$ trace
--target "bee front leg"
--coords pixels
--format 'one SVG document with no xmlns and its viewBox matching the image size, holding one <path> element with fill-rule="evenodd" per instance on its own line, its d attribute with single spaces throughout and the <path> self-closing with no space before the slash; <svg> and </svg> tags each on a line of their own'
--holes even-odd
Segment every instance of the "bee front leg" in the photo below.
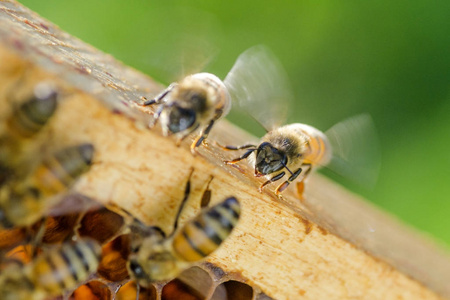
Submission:
<svg viewBox="0 0 450 300">
<path fill-rule="evenodd" d="M 237 146 L 221 145 L 219 143 L 215 142 L 215 145 L 225 150 L 231 151 L 235 151 L 243 149 L 253 148 L 257 148 L 257 146 L 252 144 L 246 144 L 241 146 Z"/>
<path fill-rule="evenodd" d="M 153 128 L 156 124 L 159 119 L 160 116 L 165 107 L 164 104 L 161 104 L 156 111 L 153 116 L 153 122 L 152 120 L 149 124 L 149 128 Z"/>
<path fill-rule="evenodd" d="M 161 104 L 161 103 L 166 96 L 177 86 L 177 83 L 172 83 L 171 85 L 162 92 L 159 94 L 153 99 L 144 101 L 141 105 L 144 106 L 149 106 L 155 104 Z"/>
<path fill-rule="evenodd" d="M 282 178 L 283 176 L 284 178 L 285 172 L 283 172 L 273 177 L 262 184 L 259 188 L 259 192 L 261 193 L 264 186 L 265 186 Z"/>
<path fill-rule="evenodd" d="M 258 149 L 251 149 L 249 150 L 241 156 L 235 159 L 228 161 L 224 161 L 225 164 L 234 164 L 240 161 L 241 160 L 245 159 L 249 156 L 251 156 L 249 155 Z"/>
<path fill-rule="evenodd" d="M 191 150 L 192 154 L 196 155 L 196 148 L 200 146 L 202 142 L 206 139 L 215 122 L 215 120 L 211 120 L 209 124 L 207 126 L 202 132 L 194 141 L 191 145 Z"/>
</svg>

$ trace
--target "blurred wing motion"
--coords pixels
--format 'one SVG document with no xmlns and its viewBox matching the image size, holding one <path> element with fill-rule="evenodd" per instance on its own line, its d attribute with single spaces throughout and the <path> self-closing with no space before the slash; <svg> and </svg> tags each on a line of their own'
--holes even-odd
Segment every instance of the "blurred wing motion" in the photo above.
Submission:
<svg viewBox="0 0 450 300">
<path fill-rule="evenodd" d="M 362 114 L 350 118 L 338 123 L 325 132 L 331 144 L 333 155 L 331 162 L 326 166 L 334 172 L 349 179 L 354 182 L 368 188 L 373 188 L 377 181 L 381 163 L 378 136 L 372 118 L 367 114 Z"/>
<path fill-rule="evenodd" d="M 189 75 L 205 71 L 205 69 L 217 56 L 219 49 L 217 42 L 217 32 L 220 31 L 218 25 L 213 16 L 205 15 L 204 12 L 195 10 L 183 10 L 179 11 L 170 9 L 170 18 L 178 22 L 173 22 L 170 31 L 164 36 L 163 40 L 151 44 L 151 51 L 152 55 L 140 58 L 141 65 L 148 68 L 161 82 L 168 84 L 178 81 Z M 191 21 L 195 18 L 195 22 Z"/>
<path fill-rule="evenodd" d="M 179 53 L 178 51 L 179 58 L 174 60 L 177 61 L 178 59 L 177 65 L 180 69 L 176 74 L 179 80 L 187 76 L 192 74 L 199 73 L 205 70 L 210 63 L 215 60 L 218 54 L 218 49 L 215 45 L 210 42 L 207 36 L 191 35 L 184 35 L 183 37 L 178 39 L 179 46 Z"/>
<path fill-rule="evenodd" d="M 250 48 L 240 55 L 231 70 L 226 77 L 224 82 L 231 96 L 234 105 L 239 109 L 243 110 L 251 116 L 263 126 L 267 131 L 280 126 L 285 122 L 292 97 L 291 89 L 286 72 L 279 61 L 269 49 L 261 45 Z"/>
</svg>

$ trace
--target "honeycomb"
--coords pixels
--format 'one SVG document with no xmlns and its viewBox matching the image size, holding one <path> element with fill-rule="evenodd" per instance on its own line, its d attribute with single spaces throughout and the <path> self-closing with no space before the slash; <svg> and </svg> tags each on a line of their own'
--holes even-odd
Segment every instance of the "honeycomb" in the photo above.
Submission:
<svg viewBox="0 0 450 300">
<path fill-rule="evenodd" d="M 52 211 L 60 211 L 62 207 L 76 203 L 80 207 L 82 202 L 85 208 L 84 212 L 71 213 L 55 216 L 49 216 L 45 224 L 45 232 L 36 254 L 32 254 L 33 248 L 29 242 L 42 225 L 41 221 L 35 224 L 28 230 L 23 228 L 16 228 L 0 231 L 0 249 L 2 265 L 6 265 L 14 261 L 29 263 L 34 256 L 47 248 L 75 238 L 88 237 L 95 239 L 102 245 L 102 256 L 97 272 L 77 288 L 54 299 L 136 299 L 137 288 L 135 283 L 130 279 L 126 266 L 127 259 L 130 252 L 131 235 L 127 231 L 126 222 L 122 216 L 91 200 L 87 201 L 85 196 L 78 195 L 69 195 Z M 264 300 L 272 299 L 263 293 L 260 288 L 249 283 L 242 275 L 235 273 L 228 273 L 220 268 L 208 262 L 203 262 L 184 271 L 171 281 L 155 283 L 148 288 L 141 287 L 139 293 L 139 299 L 152 299 L 170 300 L 174 299 L 201 300 Z"/>
</svg>

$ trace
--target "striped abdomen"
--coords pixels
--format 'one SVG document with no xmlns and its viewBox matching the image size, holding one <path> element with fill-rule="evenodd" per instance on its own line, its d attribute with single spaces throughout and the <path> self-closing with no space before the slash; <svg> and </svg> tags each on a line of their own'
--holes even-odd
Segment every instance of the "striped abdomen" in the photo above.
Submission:
<svg viewBox="0 0 450 300">
<path fill-rule="evenodd" d="M 51 250 L 38 257 L 28 267 L 26 271 L 29 278 L 34 284 L 36 289 L 42 290 L 51 295 L 57 295 L 74 288 L 87 279 L 92 273 L 96 272 L 100 260 L 101 252 L 101 247 L 95 240 L 80 240 L 73 244 L 68 243 L 63 244 L 61 248 Z"/>
<path fill-rule="evenodd" d="M 33 181 L 37 189 L 46 196 L 54 195 L 62 192 L 69 188 L 82 174 L 89 170 L 92 160 L 94 149 L 93 144 L 82 144 L 75 146 L 66 148 L 58 152 L 54 155 L 44 159 L 42 163 L 37 168 L 33 175 Z"/>
<path fill-rule="evenodd" d="M 229 235 L 238 222 L 240 211 L 240 206 L 235 197 L 230 197 L 222 202 L 208 209 L 203 211 L 194 219 L 188 222 L 175 236 L 173 242 L 174 252 L 183 260 L 192 262 L 197 261 L 205 257 L 217 249 L 220 245 Z"/>
<path fill-rule="evenodd" d="M 226 87 L 222 81 L 216 76 L 210 73 L 198 73 L 191 75 L 191 77 L 202 81 L 207 84 L 210 88 L 214 90 L 213 96 L 210 94 L 208 95 L 213 97 L 208 97 L 209 101 L 212 101 L 214 99 L 213 107 L 216 111 L 220 111 L 222 116 L 224 116 L 228 114 L 231 108 L 231 98 Z"/>
<path fill-rule="evenodd" d="M 297 132 L 306 136 L 307 137 L 306 148 L 306 153 L 304 153 L 304 163 L 310 163 L 314 165 L 324 166 L 330 161 L 332 153 L 330 144 L 325 134 L 319 130 L 311 126 L 305 124 L 301 124 L 297 123 L 299 124 L 295 124 Z"/>
<path fill-rule="evenodd" d="M 89 170 L 91 164 L 94 149 L 91 144 L 82 144 L 77 146 L 66 148 L 43 160 L 31 175 L 29 179 L 22 183 L 13 184 L 5 188 L 0 195 L 0 228 L 9 228 L 14 225 L 19 226 L 24 226 L 29 225 L 35 222 L 45 214 L 48 208 L 55 204 L 58 199 L 56 196 L 68 190 L 73 183 L 85 172 Z"/>
<path fill-rule="evenodd" d="M 57 94 L 53 92 L 41 98 L 35 96 L 15 109 L 10 117 L 7 121 L 8 129 L 9 127 L 10 134 L 23 138 L 27 138 L 31 137 L 40 131 L 44 127 L 56 110 L 57 104 Z"/>
</svg>

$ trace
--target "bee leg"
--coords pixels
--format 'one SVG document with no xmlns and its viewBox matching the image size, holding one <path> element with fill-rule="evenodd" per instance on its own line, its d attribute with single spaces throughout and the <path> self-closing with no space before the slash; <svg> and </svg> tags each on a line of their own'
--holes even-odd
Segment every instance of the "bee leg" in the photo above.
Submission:
<svg viewBox="0 0 450 300">
<path fill-rule="evenodd" d="M 282 178 L 285 174 L 285 172 L 283 172 L 273 177 L 262 184 L 259 188 L 259 192 L 261 193 L 264 186 L 265 186 Z"/>
<path fill-rule="evenodd" d="M 300 168 L 292 174 L 286 181 L 281 184 L 276 188 L 275 193 L 278 196 L 280 196 L 280 193 L 284 191 L 289 185 L 292 182 L 301 174 L 302 170 L 302 168 Z"/>
<path fill-rule="evenodd" d="M 238 158 L 228 161 L 224 161 L 225 164 L 234 164 L 240 161 L 241 160 L 245 159 L 249 156 L 250 156 L 251 153 L 257 150 L 258 149 L 251 149 L 249 150 L 241 156 Z"/>
<path fill-rule="evenodd" d="M 215 145 L 225 150 L 234 151 L 244 149 L 253 148 L 257 148 L 257 146 L 252 144 L 246 144 L 241 146 L 237 146 L 221 145 L 219 143 L 215 142 Z"/>
<path fill-rule="evenodd" d="M 153 116 L 153 121 L 149 123 L 149 128 L 153 128 L 156 124 L 159 119 L 160 116 L 165 107 L 164 105 L 160 105 L 156 111 Z"/>
<path fill-rule="evenodd" d="M 178 221 L 182 211 L 189 197 L 191 186 L 191 179 L 194 169 L 192 168 L 187 182 L 185 187 L 184 196 L 184 197 L 175 218 L 175 223 L 174 223 L 172 232 L 169 236 L 169 237 L 173 235 L 175 232 L 178 226 Z"/>
<path fill-rule="evenodd" d="M 308 168 L 308 170 L 306 170 L 301 181 L 297 183 L 297 195 L 300 199 L 303 202 L 305 199 L 303 195 L 305 187 L 304 186 L 304 182 L 307 177 L 311 171 L 312 169 L 312 168 L 311 164 L 304 164 L 303 166 L 309 167 Z"/>
<path fill-rule="evenodd" d="M 312 169 L 311 164 L 307 163 L 309 164 L 304 164 L 302 165 L 303 169 L 301 168 L 300 168 L 291 175 L 288 179 L 288 180 L 283 183 L 279 186 L 277 188 L 275 191 L 276 195 L 279 197 L 281 196 L 281 192 L 283 192 L 289 185 L 292 182 L 300 175 L 302 171 L 305 167 L 308 168 L 304 173 L 303 177 L 301 181 L 302 183 L 311 171 Z M 303 192 L 304 186 L 301 192 L 300 198 L 303 198 Z"/>
<path fill-rule="evenodd" d="M 215 120 L 211 120 L 209 124 L 208 125 L 196 139 L 191 145 L 191 150 L 192 154 L 196 155 L 196 151 L 195 149 L 200 146 L 202 142 L 206 139 L 215 122 Z"/>
<path fill-rule="evenodd" d="M 147 106 L 155 104 L 160 104 L 165 97 L 170 93 L 177 84 L 176 83 L 172 83 L 171 85 L 153 99 L 144 101 L 141 105 L 143 106 Z"/>
</svg>

